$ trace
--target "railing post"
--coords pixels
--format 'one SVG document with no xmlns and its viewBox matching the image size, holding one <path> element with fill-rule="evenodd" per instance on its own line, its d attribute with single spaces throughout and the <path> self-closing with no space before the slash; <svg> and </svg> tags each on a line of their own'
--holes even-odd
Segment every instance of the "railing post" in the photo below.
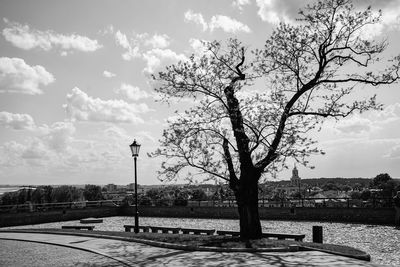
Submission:
<svg viewBox="0 0 400 267">
<path fill-rule="evenodd" d="M 313 234 L 312 238 L 314 243 L 323 243 L 323 230 L 322 226 L 313 226 L 312 229 Z"/>
</svg>

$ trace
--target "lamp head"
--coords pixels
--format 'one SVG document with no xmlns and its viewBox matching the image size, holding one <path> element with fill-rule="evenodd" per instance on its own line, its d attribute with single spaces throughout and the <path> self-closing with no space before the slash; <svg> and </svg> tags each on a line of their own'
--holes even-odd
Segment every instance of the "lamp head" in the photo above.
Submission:
<svg viewBox="0 0 400 267">
<path fill-rule="evenodd" d="M 132 144 L 131 143 L 130 148 L 132 153 L 132 157 L 137 157 L 139 154 L 140 147 L 141 145 L 134 140 Z"/>
</svg>

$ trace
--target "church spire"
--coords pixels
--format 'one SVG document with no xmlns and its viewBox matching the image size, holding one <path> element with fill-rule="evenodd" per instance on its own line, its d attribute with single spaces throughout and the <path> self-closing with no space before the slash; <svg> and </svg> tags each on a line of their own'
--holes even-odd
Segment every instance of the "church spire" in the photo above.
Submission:
<svg viewBox="0 0 400 267">
<path fill-rule="evenodd" d="M 291 183 L 295 185 L 296 185 L 300 182 L 300 178 L 298 173 L 298 169 L 296 167 L 296 163 L 294 163 L 294 167 L 292 171 Z"/>
</svg>

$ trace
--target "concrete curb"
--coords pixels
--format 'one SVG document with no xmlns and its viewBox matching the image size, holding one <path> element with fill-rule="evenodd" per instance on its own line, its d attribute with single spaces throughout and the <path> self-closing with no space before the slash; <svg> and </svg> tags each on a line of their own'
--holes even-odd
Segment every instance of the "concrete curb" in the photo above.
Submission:
<svg viewBox="0 0 400 267">
<path fill-rule="evenodd" d="M 302 246 L 301 245 L 300 250 L 317 251 L 323 252 L 335 255 L 342 256 L 346 257 L 351 258 L 357 259 L 365 261 L 369 261 L 371 260 L 371 256 L 368 254 L 364 252 L 364 254 L 356 255 L 343 253 L 331 251 L 323 249 L 315 248 L 306 246 Z"/>
</svg>

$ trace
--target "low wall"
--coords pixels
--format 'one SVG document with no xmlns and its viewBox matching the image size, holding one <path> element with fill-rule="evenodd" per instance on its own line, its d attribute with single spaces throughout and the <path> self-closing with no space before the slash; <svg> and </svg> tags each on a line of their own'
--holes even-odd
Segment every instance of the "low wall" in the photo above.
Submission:
<svg viewBox="0 0 400 267">
<path fill-rule="evenodd" d="M 395 208 L 293 208 L 272 208 L 260 207 L 259 211 L 261 219 L 268 220 L 287 220 L 320 221 L 339 222 L 362 223 L 388 225 L 395 225 Z M 227 219 L 239 219 L 237 208 L 233 207 L 179 207 L 175 206 L 169 207 L 161 207 L 143 206 L 138 208 L 140 216 L 149 217 L 165 217 L 188 218 L 204 218 Z M 121 209 L 122 215 L 133 216 L 135 209 L 133 207 Z"/>
<path fill-rule="evenodd" d="M 78 220 L 83 218 L 94 217 L 102 217 L 119 216 L 121 212 L 119 207 L 98 207 L 94 208 L 74 209 L 46 211 L 29 212 L 15 213 L 6 213 L 0 214 L 0 227 L 4 227 L 13 226 L 46 223 L 63 221 L 74 220 Z"/>
<path fill-rule="evenodd" d="M 292 209 L 288 208 L 272 208 L 260 207 L 259 211 L 261 219 L 268 220 L 282 220 L 344 222 L 389 225 L 395 225 L 395 208 L 296 208 Z M 134 216 L 135 211 L 135 207 L 95 207 L 97 208 L 74 209 L 48 211 L 0 214 L 0 227 L 46 223 L 73 220 L 78 220 L 83 218 L 94 217 L 129 216 Z M 139 209 L 140 216 L 149 217 L 200 218 L 229 219 L 239 219 L 237 208 L 233 207 L 182 207 L 178 206 L 164 207 L 141 206 Z"/>
<path fill-rule="evenodd" d="M 370 224 L 391 225 L 395 224 L 395 208 L 297 208 L 293 210 L 295 211 L 289 209 L 287 216 L 292 216 L 294 220 L 322 221 L 335 222 L 346 222 L 357 223 Z M 267 215 L 267 217 L 273 217 L 277 215 Z"/>
</svg>

